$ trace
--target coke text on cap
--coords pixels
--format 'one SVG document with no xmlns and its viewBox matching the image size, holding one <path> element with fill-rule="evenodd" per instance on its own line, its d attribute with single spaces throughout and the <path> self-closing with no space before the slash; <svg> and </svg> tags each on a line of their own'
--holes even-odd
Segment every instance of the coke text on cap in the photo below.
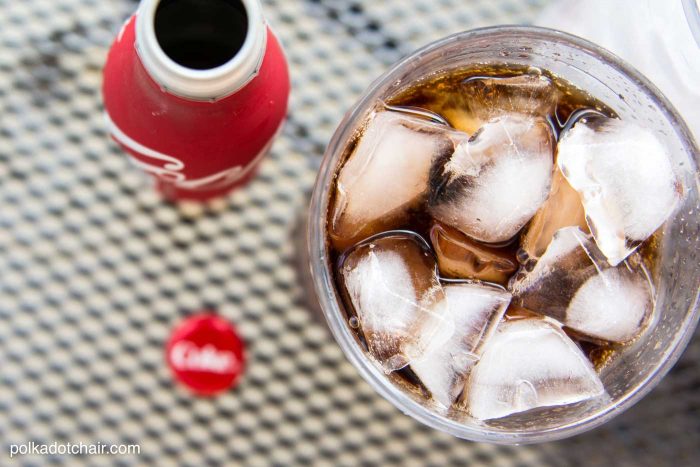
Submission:
<svg viewBox="0 0 700 467">
<path fill-rule="evenodd" d="M 236 332 L 234 327 L 225 320 L 213 314 L 205 313 L 189 317 L 175 328 L 166 346 L 166 360 L 175 378 L 193 392 L 199 395 L 208 396 L 217 394 L 235 385 L 244 369 L 244 344 Z"/>
</svg>

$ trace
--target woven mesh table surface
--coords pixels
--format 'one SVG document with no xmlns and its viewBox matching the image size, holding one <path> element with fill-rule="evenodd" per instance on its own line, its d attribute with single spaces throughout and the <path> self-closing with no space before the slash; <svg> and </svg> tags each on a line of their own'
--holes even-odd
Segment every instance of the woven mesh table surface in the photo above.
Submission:
<svg viewBox="0 0 700 467">
<path fill-rule="evenodd" d="M 323 150 L 338 121 L 364 88 L 393 62 L 416 47 L 453 32 L 489 24 L 530 22 L 547 0 L 322 0 L 265 0 L 265 14 L 286 48 L 294 82 L 289 121 L 254 182 L 220 203 L 205 207 L 178 207 L 162 202 L 139 171 L 133 168 L 105 132 L 100 94 L 101 70 L 111 40 L 137 3 L 125 0 L 0 0 L 0 444 L 0 465 L 332 465 L 478 465 L 519 466 L 562 465 L 678 466 L 700 464 L 700 341 L 695 339 L 678 365 L 654 392 L 626 413 L 601 428 L 569 440 L 536 446 L 504 447 L 462 441 L 420 425 L 377 396 L 348 363 L 322 323 L 310 312 L 296 265 L 299 254 L 297 221 L 303 213 Z M 239 387 L 213 399 L 197 399 L 175 384 L 163 361 L 163 344 L 173 326 L 188 314 L 211 307 L 236 324 L 247 343 L 248 369 Z M 8 445 L 29 442 L 139 443 L 139 456 L 22 457 L 9 460 Z"/>
</svg>

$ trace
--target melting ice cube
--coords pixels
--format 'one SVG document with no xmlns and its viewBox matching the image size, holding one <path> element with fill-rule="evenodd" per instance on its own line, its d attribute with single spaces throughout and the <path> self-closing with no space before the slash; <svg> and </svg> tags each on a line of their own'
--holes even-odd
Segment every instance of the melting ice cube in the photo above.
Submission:
<svg viewBox="0 0 700 467">
<path fill-rule="evenodd" d="M 552 174 L 554 137 L 550 126 L 544 119 L 517 115 L 510 115 L 491 120 L 467 142 L 462 142 L 452 154 L 446 153 L 437 158 L 431 170 L 430 213 L 438 220 L 458 229 L 476 240 L 493 243 L 510 240 L 530 219 L 544 202 L 549 192 Z"/>
<path fill-rule="evenodd" d="M 407 210 L 417 205 L 426 193 L 431 162 L 436 158 L 450 156 L 459 141 L 466 139 L 467 135 L 421 118 L 409 116 L 403 113 L 386 111 L 373 114 L 353 153 L 340 171 L 337 182 L 337 191 L 331 219 L 330 232 L 335 245 L 341 249 L 373 234 L 396 227 L 403 220 Z"/>
<path fill-rule="evenodd" d="M 589 399 L 604 394 L 604 388 L 592 365 L 580 349 L 562 330 L 558 324 L 546 318 L 527 318 L 502 322 L 497 328 L 495 334 L 486 342 L 481 359 L 473 369 L 466 387 L 464 398 L 471 415 L 480 420 L 490 420 L 539 407 L 565 405 Z"/>
<path fill-rule="evenodd" d="M 462 93 L 445 93 L 445 101 L 439 104 L 439 111 L 449 122 L 453 127 L 471 134 L 475 132 L 490 119 L 507 114 L 524 114 L 543 117 L 553 112 L 558 98 L 558 91 L 549 78 L 540 74 L 525 74 L 521 75 L 503 78 L 499 77 L 476 77 L 465 80 L 462 84 Z"/>
<path fill-rule="evenodd" d="M 499 287 L 475 283 L 457 283 L 444 286 L 445 319 L 452 320 L 454 331 L 448 341 L 432 344 L 421 359 L 412 363 L 411 368 L 437 401 L 446 407 L 450 406 L 463 389 L 465 379 L 481 352 L 482 345 L 492 333 L 503 315 L 510 301 L 510 294 Z"/>
<path fill-rule="evenodd" d="M 580 333 L 596 339 L 617 342 L 630 341 L 642 331 L 653 310 L 653 293 L 648 274 L 642 265 L 627 261 L 615 268 L 609 265 L 591 237 L 575 227 L 568 227 L 558 231 L 547 249 L 531 271 L 517 275 L 513 280 L 510 288 L 514 296 L 513 302 L 529 310 L 552 317 Z"/>
<path fill-rule="evenodd" d="M 402 368 L 423 355 L 429 344 L 443 342 L 450 337 L 453 328 L 443 317 L 444 307 L 440 306 L 445 296 L 437 277 L 435 260 L 426 243 L 417 235 L 389 232 L 363 242 L 352 249 L 344 259 L 340 271 L 346 290 L 358 319 L 370 354 L 388 372 Z"/>
<path fill-rule="evenodd" d="M 667 150 L 652 132 L 626 121 L 602 117 L 591 117 L 579 121 L 562 138 L 558 146 L 558 166 L 568 181 L 581 195 L 589 227 L 599 247 L 613 266 L 619 264 L 643 241 L 648 237 L 670 216 L 682 195 L 682 186 L 673 171 Z"/>
<path fill-rule="evenodd" d="M 527 257 L 520 259 L 524 263 L 528 260 L 540 258 L 550 243 L 555 232 L 562 228 L 570 226 L 577 226 L 588 233 L 584 209 L 579 194 L 569 184 L 559 170 L 555 167 L 550 193 L 546 201 L 538 211 L 527 226 L 524 234 L 521 239 L 521 248 Z"/>
<path fill-rule="evenodd" d="M 581 286 L 574 296 L 566 312 L 565 324 L 570 327 L 586 335 L 600 339 L 617 342 L 623 342 L 631 340 L 640 332 L 652 310 L 653 306 L 649 284 L 645 277 L 632 271 L 624 266 L 605 270 L 591 277 Z"/>
<path fill-rule="evenodd" d="M 511 275 L 517 270 L 518 266 L 514 256 L 505 250 L 492 248 L 486 245 L 478 243 L 457 230 L 435 222 L 430 232 L 430 239 L 437 257 L 440 271 L 443 277 L 462 279 L 474 279 L 506 285 Z"/>
</svg>

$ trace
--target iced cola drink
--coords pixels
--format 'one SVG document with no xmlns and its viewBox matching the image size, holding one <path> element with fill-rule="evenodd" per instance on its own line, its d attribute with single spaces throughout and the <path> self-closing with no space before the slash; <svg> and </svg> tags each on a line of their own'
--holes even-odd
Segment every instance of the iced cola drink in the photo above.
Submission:
<svg viewBox="0 0 700 467">
<path fill-rule="evenodd" d="M 677 149 L 651 124 L 618 108 L 623 95 L 596 94 L 545 67 L 503 59 L 430 70 L 364 104 L 366 110 L 337 151 L 335 166 L 330 167 L 321 225 L 328 282 L 337 301 L 341 325 L 350 333 L 366 364 L 375 368 L 369 381 L 384 378 L 394 389 L 430 412 L 423 420 L 451 432 L 444 419 L 467 426 L 513 432 L 554 428 L 615 404 L 621 396 L 619 375 L 637 370 L 630 356 L 654 340 L 660 348 L 659 331 L 676 318 L 657 305 L 667 286 L 662 277 L 666 227 L 684 205 L 690 189 L 677 161 Z"/>
<path fill-rule="evenodd" d="M 328 226 L 337 286 L 343 296 L 348 322 L 370 358 L 407 390 L 417 392 L 448 410 L 461 411 L 479 420 L 492 420 L 540 407 L 563 405 L 603 396 L 606 390 L 596 374 L 618 350 L 643 335 L 645 328 L 654 323 L 654 263 L 660 227 L 673 212 L 684 193 L 673 171 L 667 149 L 651 132 L 635 122 L 623 121 L 604 103 L 542 69 L 492 66 L 454 70 L 418 83 L 375 107 L 348 148 L 345 161 L 338 169 Z"/>
</svg>

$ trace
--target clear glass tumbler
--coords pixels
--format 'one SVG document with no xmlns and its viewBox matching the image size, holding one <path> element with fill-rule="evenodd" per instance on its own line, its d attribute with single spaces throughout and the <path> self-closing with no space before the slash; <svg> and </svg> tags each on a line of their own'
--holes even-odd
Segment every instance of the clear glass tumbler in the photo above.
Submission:
<svg viewBox="0 0 700 467">
<path fill-rule="evenodd" d="M 700 210 L 698 172 L 699 150 L 682 119 L 653 84 L 615 56 L 590 42 L 558 31 L 533 27 L 495 27 L 473 30 L 451 36 L 422 48 L 398 63 L 372 84 L 340 124 L 326 151 L 312 197 L 307 234 L 311 270 L 316 293 L 330 329 L 346 356 L 375 390 L 406 414 L 433 428 L 470 440 L 508 444 L 543 442 L 568 437 L 600 425 L 631 406 L 653 388 L 677 360 L 691 336 L 698 320 L 698 286 L 700 282 Z M 394 385 L 381 370 L 367 358 L 347 322 L 342 303 L 335 287 L 326 236 L 327 216 L 330 192 L 344 149 L 358 128 L 380 101 L 395 95 L 421 78 L 478 63 L 526 65 L 548 70 L 606 103 L 623 119 L 634 120 L 656 132 L 670 150 L 674 167 L 684 184 L 686 195 L 684 203 L 665 225 L 660 257 L 656 324 L 644 337 L 629 347 L 602 371 L 601 378 L 609 395 L 607 399 L 567 406 L 539 409 L 492 423 L 479 422 L 463 416 L 440 413 L 424 401 Z"/>
</svg>

